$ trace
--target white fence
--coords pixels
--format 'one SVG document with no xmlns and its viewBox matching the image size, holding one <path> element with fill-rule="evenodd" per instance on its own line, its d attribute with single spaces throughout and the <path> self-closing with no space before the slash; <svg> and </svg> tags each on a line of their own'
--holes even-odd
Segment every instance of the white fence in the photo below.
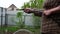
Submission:
<svg viewBox="0 0 60 34">
<path fill-rule="evenodd" d="M 8 25 L 16 25 L 16 23 L 18 20 L 17 16 L 16 18 L 17 11 L 8 11 L 4 8 L 0 7 L 0 26 L 2 24 L 3 25 L 7 24 Z M 23 22 L 27 25 L 33 25 L 32 22 L 32 15 L 23 15 Z"/>
<path fill-rule="evenodd" d="M 16 25 L 16 22 L 18 22 L 18 18 L 16 17 L 16 15 L 18 11 L 8 11 L 6 10 L 6 8 L 2 8 L 2 7 L 0 7 L 0 26 L 2 24 L 3 25 L 7 24 L 7 25 L 13 25 L 13 26 Z M 32 26 L 33 25 L 33 18 L 32 15 L 23 15 L 23 21 L 26 25 L 31 25 Z M 7 12 L 6 11 L 7 11 Z"/>
</svg>

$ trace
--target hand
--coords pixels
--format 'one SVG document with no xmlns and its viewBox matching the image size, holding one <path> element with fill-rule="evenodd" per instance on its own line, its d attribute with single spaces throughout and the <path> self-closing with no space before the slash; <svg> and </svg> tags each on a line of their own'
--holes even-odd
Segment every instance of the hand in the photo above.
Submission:
<svg viewBox="0 0 60 34">
<path fill-rule="evenodd" d="M 51 13 L 51 11 L 47 10 L 46 9 L 43 13 L 46 15 L 50 15 Z"/>
<path fill-rule="evenodd" d="M 27 8 L 23 10 L 25 11 L 23 12 L 28 13 L 32 13 L 32 9 L 31 8 Z"/>
</svg>

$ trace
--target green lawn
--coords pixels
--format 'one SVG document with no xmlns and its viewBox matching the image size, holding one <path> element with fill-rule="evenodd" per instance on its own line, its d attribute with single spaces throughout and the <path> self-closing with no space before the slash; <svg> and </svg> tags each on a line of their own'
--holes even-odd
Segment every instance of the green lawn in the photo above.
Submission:
<svg viewBox="0 0 60 34">
<path fill-rule="evenodd" d="M 1 28 L 0 26 L 0 33 L 4 33 L 7 29 L 7 32 L 14 32 L 22 28 L 11 26 L 8 27 L 3 27 Z M 23 28 L 29 30 L 33 32 L 40 33 L 40 29 L 33 28 L 29 27 L 30 28 L 26 27 L 28 28 Z"/>
<path fill-rule="evenodd" d="M 8 29 L 6 30 L 10 31 L 15 31 L 19 29 L 18 27 L 14 27 L 10 26 L 12 27 L 3 27 L 1 28 L 0 26 L 0 31 Z"/>
</svg>

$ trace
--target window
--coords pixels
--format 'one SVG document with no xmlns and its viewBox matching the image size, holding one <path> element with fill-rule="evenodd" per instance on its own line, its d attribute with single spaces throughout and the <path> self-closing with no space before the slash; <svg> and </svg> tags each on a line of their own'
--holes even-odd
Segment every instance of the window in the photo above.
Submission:
<svg viewBox="0 0 60 34">
<path fill-rule="evenodd" d="M 12 12 L 14 9 L 15 8 L 12 8 Z"/>
</svg>

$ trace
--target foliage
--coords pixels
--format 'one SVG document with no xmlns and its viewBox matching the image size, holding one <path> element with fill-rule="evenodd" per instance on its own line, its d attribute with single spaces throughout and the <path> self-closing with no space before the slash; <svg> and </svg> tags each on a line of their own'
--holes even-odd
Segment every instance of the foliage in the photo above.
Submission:
<svg viewBox="0 0 60 34">
<path fill-rule="evenodd" d="M 30 2 L 24 3 L 25 4 L 21 7 L 24 8 L 35 8 L 39 9 L 42 8 L 43 4 L 43 0 L 30 0 Z"/>
<path fill-rule="evenodd" d="M 18 20 L 19 18 L 19 22 L 17 22 L 17 24 L 20 28 L 24 28 L 24 24 L 22 18 L 23 13 L 22 12 L 18 12 L 17 14 Z"/>
<path fill-rule="evenodd" d="M 22 8 L 37 8 L 37 9 L 43 9 L 43 2 L 44 0 L 30 0 L 29 2 L 26 3 L 24 3 L 24 5 L 22 6 Z M 38 26 L 40 26 L 40 17 L 37 17 L 37 16 L 33 16 L 33 23 L 36 28 L 40 28 L 40 27 L 38 27 Z M 36 26 L 37 26 L 37 27 Z"/>
<path fill-rule="evenodd" d="M 17 15 L 18 18 L 22 17 L 22 12 L 18 12 Z"/>
</svg>

